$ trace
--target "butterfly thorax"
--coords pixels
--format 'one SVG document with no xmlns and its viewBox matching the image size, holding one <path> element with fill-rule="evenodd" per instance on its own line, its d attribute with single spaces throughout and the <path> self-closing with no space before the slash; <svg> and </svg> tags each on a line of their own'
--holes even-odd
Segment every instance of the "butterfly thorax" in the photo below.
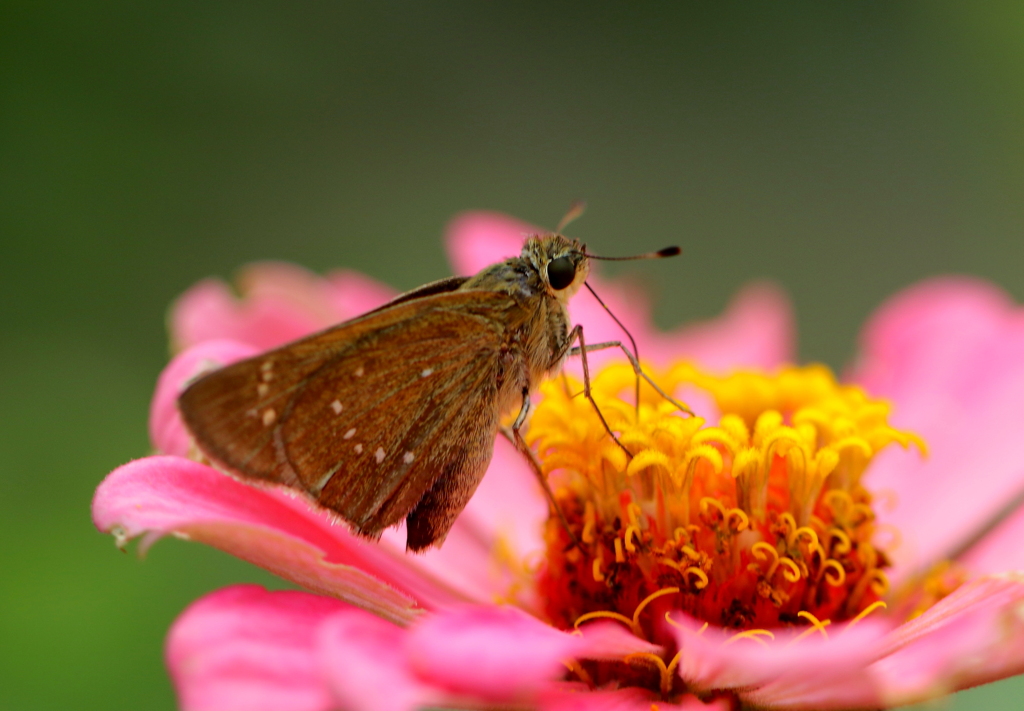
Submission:
<svg viewBox="0 0 1024 711">
<path fill-rule="evenodd" d="M 589 264 L 583 243 L 555 234 L 529 237 L 520 255 L 487 267 L 464 283 L 459 290 L 485 290 L 509 294 L 516 304 L 504 318 L 510 365 L 518 367 L 527 386 L 531 390 L 546 378 L 558 371 L 566 355 L 571 324 L 566 304 L 583 284 L 589 272 Z M 553 265 L 571 270 L 568 276 L 561 275 L 563 279 L 571 279 L 567 284 L 552 278 L 559 275 L 551 270 Z"/>
</svg>

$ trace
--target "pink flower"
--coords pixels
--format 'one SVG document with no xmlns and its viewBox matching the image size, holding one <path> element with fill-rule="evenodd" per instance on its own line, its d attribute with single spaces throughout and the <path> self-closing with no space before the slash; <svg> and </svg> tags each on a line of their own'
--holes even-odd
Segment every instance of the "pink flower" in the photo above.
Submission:
<svg viewBox="0 0 1024 711">
<path fill-rule="evenodd" d="M 894 597 L 890 609 L 842 626 L 775 629 L 738 635 L 675 612 L 645 640 L 636 620 L 586 622 L 575 635 L 544 623 L 552 606 L 532 567 L 545 561 L 547 505 L 523 458 L 500 439 L 488 474 L 441 549 L 414 556 L 404 553 L 404 531 L 389 530 L 379 544 L 367 542 L 290 490 L 243 484 L 187 457 L 191 445 L 174 406 L 179 391 L 195 375 L 357 314 L 390 298 L 390 289 L 347 272 L 321 279 L 287 265 L 261 265 L 245 271 L 239 300 L 221 282 L 205 281 L 181 297 L 171 314 L 172 340 L 181 351 L 160 377 L 149 420 L 154 446 L 164 454 L 137 460 L 113 471 L 99 487 L 92 506 L 96 526 L 123 541 L 141 536 L 144 547 L 167 533 L 206 543 L 262 566 L 312 592 L 269 592 L 253 586 L 234 586 L 203 597 L 182 614 L 170 631 L 166 656 L 184 709 L 405 709 L 458 704 L 574 709 L 729 708 L 733 701 L 785 709 L 884 707 L 911 703 L 1024 671 L 1024 577 L 1023 508 L 1014 506 L 1024 487 L 1024 449 L 1016 443 L 1024 422 L 1024 313 L 988 284 L 960 279 L 938 279 L 912 288 L 886 304 L 868 325 L 852 380 L 895 403 L 893 424 L 921 435 L 930 444 L 930 458 L 889 448 L 873 459 L 863 482 L 892 505 L 877 512 L 886 530 L 900 531 L 888 578 L 912 591 Z M 786 299 L 768 285 L 749 287 L 718 320 L 661 335 L 650 327 L 645 308 L 621 287 L 594 276 L 590 281 L 637 339 L 643 359 L 656 367 L 686 357 L 719 374 L 740 366 L 772 370 L 792 357 L 792 323 Z M 466 274 L 517 252 L 529 226 L 501 215 L 470 212 L 451 224 L 448 244 L 457 272 Z M 572 315 L 593 342 L 622 337 L 603 310 L 584 294 L 572 301 Z M 623 670 L 646 668 L 655 682 L 632 684 Z M 956 565 L 944 573 L 933 566 L 952 556 Z M 666 644 L 680 652 L 666 665 Z"/>
</svg>

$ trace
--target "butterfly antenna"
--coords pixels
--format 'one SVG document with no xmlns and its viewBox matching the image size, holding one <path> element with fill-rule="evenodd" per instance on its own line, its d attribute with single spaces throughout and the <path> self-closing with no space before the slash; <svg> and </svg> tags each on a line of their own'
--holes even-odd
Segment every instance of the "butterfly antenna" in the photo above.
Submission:
<svg viewBox="0 0 1024 711">
<path fill-rule="evenodd" d="M 562 233 L 565 227 L 583 215 L 586 209 L 586 202 L 583 200 L 576 200 L 571 205 L 569 209 L 561 219 L 556 228 L 556 233 Z"/>
<path fill-rule="evenodd" d="M 677 256 L 682 253 L 680 247 L 676 246 L 670 246 L 657 251 L 632 256 L 622 257 L 609 257 L 590 254 L 585 254 L 586 258 L 604 261 L 627 261 L 653 259 L 657 259 Z"/>
</svg>

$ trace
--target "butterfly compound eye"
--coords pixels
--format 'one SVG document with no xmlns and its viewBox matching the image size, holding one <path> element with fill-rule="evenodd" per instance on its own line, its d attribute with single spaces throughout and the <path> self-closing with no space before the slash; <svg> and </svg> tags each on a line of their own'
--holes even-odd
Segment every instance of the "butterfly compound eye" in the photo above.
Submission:
<svg viewBox="0 0 1024 711">
<path fill-rule="evenodd" d="M 574 281 L 576 272 L 575 266 L 568 257 L 560 257 L 551 261 L 547 266 L 548 281 L 552 288 L 556 290 L 561 290 L 566 288 Z"/>
</svg>

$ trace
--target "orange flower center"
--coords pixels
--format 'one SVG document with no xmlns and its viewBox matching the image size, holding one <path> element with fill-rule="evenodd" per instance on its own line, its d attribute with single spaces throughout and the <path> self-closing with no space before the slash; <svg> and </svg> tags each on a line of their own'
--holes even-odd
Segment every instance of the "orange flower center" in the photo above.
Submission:
<svg viewBox="0 0 1024 711">
<path fill-rule="evenodd" d="M 872 543 L 877 528 L 870 494 L 861 484 L 861 476 L 876 453 L 893 442 L 925 448 L 919 438 L 888 426 L 889 404 L 868 397 L 859 387 L 839 385 L 830 371 L 821 366 L 787 368 L 775 375 L 741 372 L 723 378 L 708 375 L 685 363 L 654 376 L 663 389 L 718 409 L 713 419 L 684 415 L 647 387 L 638 406 L 631 401 L 635 375 L 628 366 L 613 365 L 593 380 L 593 393 L 600 410 L 631 458 L 609 437 L 578 383 L 566 377 L 547 382 L 526 438 L 536 449 L 573 536 L 557 516 L 546 527 L 547 557 L 536 581 L 551 624 L 569 630 L 599 616 L 618 619 L 644 638 L 673 648 L 668 626 L 676 610 L 751 637 L 778 626 L 807 626 L 810 634 L 870 610 L 888 588 L 886 555 Z M 658 674 L 664 687 L 668 663 L 660 659 L 625 660 L 636 674 Z"/>
</svg>

